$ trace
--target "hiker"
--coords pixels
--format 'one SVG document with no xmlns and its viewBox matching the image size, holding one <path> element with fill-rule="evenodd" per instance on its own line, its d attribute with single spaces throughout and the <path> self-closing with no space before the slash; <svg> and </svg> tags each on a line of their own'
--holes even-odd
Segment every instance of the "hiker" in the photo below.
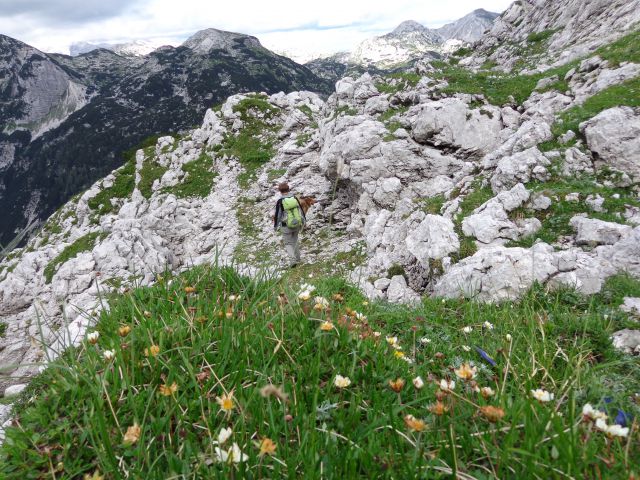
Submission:
<svg viewBox="0 0 640 480">
<path fill-rule="evenodd" d="M 299 233 L 306 220 L 305 214 L 298 198 L 290 192 L 290 186 L 286 183 L 281 183 L 277 186 L 282 197 L 277 201 L 274 219 L 274 229 L 282 231 L 284 246 L 290 260 L 290 265 L 292 268 L 300 264 Z"/>
</svg>

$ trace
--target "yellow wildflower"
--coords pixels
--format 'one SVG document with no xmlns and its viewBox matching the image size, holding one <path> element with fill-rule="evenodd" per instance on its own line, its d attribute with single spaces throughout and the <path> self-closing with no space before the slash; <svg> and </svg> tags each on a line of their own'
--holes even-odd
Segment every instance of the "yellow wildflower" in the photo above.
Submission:
<svg viewBox="0 0 640 480">
<path fill-rule="evenodd" d="M 174 382 L 170 385 L 164 384 L 159 387 L 159 391 L 161 395 L 166 396 L 170 396 L 174 394 L 177 390 L 178 386 L 176 382 Z"/>
<path fill-rule="evenodd" d="M 334 329 L 334 327 L 333 323 L 329 321 L 326 321 L 321 324 L 320 329 L 323 331 L 330 331 Z"/>
<path fill-rule="evenodd" d="M 148 357 L 149 356 L 156 357 L 159 353 L 161 348 L 157 345 L 151 345 L 149 348 L 145 348 L 144 353 L 144 355 Z"/>
<path fill-rule="evenodd" d="M 460 378 L 464 380 L 471 380 L 476 377 L 477 371 L 477 367 L 471 365 L 467 363 L 463 363 L 459 368 L 454 370 L 454 373 Z"/>
<path fill-rule="evenodd" d="M 234 409 L 235 407 L 234 401 L 233 392 L 229 392 L 231 393 L 226 393 L 216 399 L 216 400 L 220 407 L 224 412 L 228 413 Z"/>
<path fill-rule="evenodd" d="M 275 453 L 277 446 L 270 438 L 264 437 L 260 442 L 259 446 L 260 450 L 259 456 L 269 455 L 273 455 Z"/>
<path fill-rule="evenodd" d="M 424 431 L 426 428 L 426 424 L 423 420 L 417 419 L 412 415 L 409 414 L 404 417 L 405 424 L 411 431 L 420 432 Z"/>
<path fill-rule="evenodd" d="M 131 331 L 131 327 L 127 325 L 123 325 L 125 326 L 121 326 L 118 331 L 119 336 L 123 337 L 127 336 L 130 332 Z"/>
</svg>

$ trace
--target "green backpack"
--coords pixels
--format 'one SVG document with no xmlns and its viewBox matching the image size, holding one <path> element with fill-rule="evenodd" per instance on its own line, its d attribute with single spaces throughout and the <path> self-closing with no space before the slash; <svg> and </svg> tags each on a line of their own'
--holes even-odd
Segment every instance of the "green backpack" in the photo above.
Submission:
<svg viewBox="0 0 640 480">
<path fill-rule="evenodd" d="M 293 229 L 300 228 L 304 223 L 304 218 L 301 211 L 301 208 L 297 199 L 294 195 L 290 197 L 286 197 L 282 199 L 282 205 L 284 210 L 286 214 L 286 227 Z"/>
</svg>

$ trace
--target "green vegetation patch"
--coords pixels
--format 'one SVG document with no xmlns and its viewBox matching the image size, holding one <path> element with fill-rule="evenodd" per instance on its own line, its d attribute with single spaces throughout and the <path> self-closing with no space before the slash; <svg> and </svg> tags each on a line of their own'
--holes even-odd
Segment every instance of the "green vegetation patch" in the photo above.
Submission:
<svg viewBox="0 0 640 480">
<path fill-rule="evenodd" d="M 245 170 L 238 176 L 238 181 L 243 188 L 247 188 L 256 175 L 259 168 L 272 159 L 275 154 L 274 144 L 275 140 L 275 133 L 280 127 L 269 122 L 281 111 L 260 96 L 253 96 L 242 100 L 233 108 L 234 112 L 238 112 L 243 123 L 241 131 L 236 135 L 227 135 L 223 140 L 220 154 L 237 158 Z"/>
<path fill-rule="evenodd" d="M 397 93 L 411 87 L 415 87 L 423 76 L 415 73 L 405 72 L 399 72 L 397 73 L 393 73 L 385 76 L 382 80 L 375 83 L 375 87 L 380 93 L 393 94 Z"/>
<path fill-rule="evenodd" d="M 213 169 L 213 160 L 211 156 L 203 151 L 198 158 L 182 165 L 183 172 L 185 172 L 185 176 L 180 183 L 172 187 L 166 187 L 163 191 L 175 194 L 178 198 L 205 197 L 210 194 L 214 180 L 217 174 Z"/>
<path fill-rule="evenodd" d="M 611 188 L 598 185 L 598 178 L 585 176 L 578 178 L 560 178 L 550 182 L 528 184 L 527 188 L 537 193 L 543 193 L 550 197 L 558 197 L 546 211 L 536 211 L 525 209 L 521 209 L 511 212 L 510 216 L 535 217 L 541 221 L 542 227 L 536 234 L 509 243 L 508 246 L 518 246 L 529 248 L 539 239 L 550 244 L 555 242 L 562 236 L 571 235 L 575 233 L 569 222 L 572 217 L 581 213 L 588 213 L 589 218 L 594 218 L 610 222 L 625 223 L 620 215 L 624 212 L 627 206 L 640 206 L 640 202 L 631 188 Z M 588 195 L 599 195 L 605 198 L 603 205 L 605 212 L 595 212 L 583 201 Z M 569 202 L 564 199 L 565 194 L 579 192 L 582 199 L 578 202 Z M 619 194 L 619 198 L 613 198 L 613 194 Z"/>
<path fill-rule="evenodd" d="M 625 106 L 636 107 L 640 106 L 640 78 L 636 78 L 617 85 L 615 85 L 603 90 L 584 101 L 584 103 L 569 109 L 560 113 L 556 122 L 552 129 L 555 136 L 559 136 L 570 130 L 572 130 L 579 134 L 579 124 L 595 116 L 604 110 L 618 106 Z"/>
<path fill-rule="evenodd" d="M 48 263 L 44 270 L 45 280 L 47 284 L 51 283 L 52 279 L 58 268 L 58 266 L 63 264 L 72 258 L 76 257 L 81 252 L 92 250 L 96 242 L 103 234 L 100 232 L 93 232 L 79 238 L 70 245 L 66 247 L 61 253 Z"/>
<path fill-rule="evenodd" d="M 115 212 L 117 207 L 112 203 L 111 199 L 121 199 L 128 198 L 133 192 L 135 185 L 135 156 L 127 161 L 124 166 L 117 170 L 114 174 L 115 178 L 112 186 L 107 188 L 102 189 L 99 193 L 88 201 L 88 206 L 100 215 L 103 215 Z"/>
<path fill-rule="evenodd" d="M 546 41 L 558 31 L 558 29 L 547 29 L 549 30 L 544 30 L 540 32 L 534 32 L 528 35 L 526 40 L 530 43 L 540 43 Z"/>
<path fill-rule="evenodd" d="M 0 322 L 0 338 L 3 338 L 5 335 L 7 328 L 7 324 L 3 322 Z"/>
<path fill-rule="evenodd" d="M 526 101 L 534 90 L 537 83 L 540 79 L 556 75 L 563 79 L 569 70 L 575 66 L 578 62 L 573 62 L 560 67 L 548 70 L 543 73 L 531 75 L 524 75 L 516 73 L 505 73 L 487 70 L 482 70 L 474 72 L 462 67 L 449 65 L 443 62 L 436 62 L 439 69 L 435 76 L 448 82 L 448 86 L 442 89 L 443 93 L 452 95 L 456 93 L 481 94 L 485 96 L 490 103 L 499 106 L 513 102 L 519 105 Z"/>
<path fill-rule="evenodd" d="M 601 295 L 586 298 L 567 289 L 550 293 L 536 286 L 521 301 L 490 305 L 461 300 L 424 299 L 423 304 L 413 308 L 366 301 L 362 294 L 339 278 L 305 278 L 314 288 L 306 301 L 298 297 L 302 284 L 288 280 L 249 280 L 228 269 L 197 268 L 177 277 L 167 276 L 151 287 L 134 289 L 111 300 L 109 311 L 102 312 L 95 330 L 100 334 L 95 345 L 85 342 L 50 364 L 25 393 L 15 410 L 20 422 L 8 428 L 0 453 L 0 478 L 98 478 L 280 478 L 601 478 L 629 478 L 637 468 L 640 446 L 637 428 L 632 428 L 628 438 L 608 437 L 581 415 L 585 403 L 607 410 L 611 425 L 619 409 L 636 418 L 640 412 L 633 399 L 640 386 L 638 360 L 618 353 L 608 339 L 612 332 L 629 325 L 628 317 L 617 309 L 622 295 L 639 290 L 638 281 L 619 277 L 610 280 Z M 554 396 L 548 401 L 538 401 L 531 392 L 541 388 Z M 315 308 L 314 296 L 323 296 L 329 308 Z M 441 380 L 455 380 L 450 391 L 441 389 Z M 222 429 L 230 429 L 228 438 L 219 437 Z"/>
<path fill-rule="evenodd" d="M 595 53 L 604 59 L 609 61 L 610 65 L 614 67 L 623 62 L 627 62 L 640 63 L 640 29 L 637 30 L 608 45 L 599 48 Z"/>
<path fill-rule="evenodd" d="M 153 192 L 152 187 L 155 181 L 161 178 L 167 170 L 167 167 L 162 166 L 154 159 L 145 159 L 140 170 L 140 180 L 138 184 L 138 188 L 143 196 L 147 199 L 151 198 Z"/>
</svg>

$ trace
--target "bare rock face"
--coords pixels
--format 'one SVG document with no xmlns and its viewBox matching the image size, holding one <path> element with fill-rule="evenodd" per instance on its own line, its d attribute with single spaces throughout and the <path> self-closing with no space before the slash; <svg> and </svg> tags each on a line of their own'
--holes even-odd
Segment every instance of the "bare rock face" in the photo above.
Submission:
<svg viewBox="0 0 640 480">
<path fill-rule="evenodd" d="M 459 149 L 474 155 L 483 156 L 496 148 L 500 140 L 500 133 L 505 127 L 503 123 L 500 109 L 492 106 L 488 106 L 477 109 L 469 109 L 466 103 L 454 98 L 448 98 L 437 102 L 432 102 L 422 107 L 421 111 L 416 116 L 412 125 L 412 135 L 416 142 Z"/>
<path fill-rule="evenodd" d="M 550 35 L 546 53 L 549 59 L 549 65 L 565 63 L 588 54 L 596 48 L 619 38 L 632 29 L 640 20 L 640 0 L 547 0 L 529 1 L 516 1 L 495 22 L 489 33 L 482 38 L 476 54 L 479 61 L 489 55 L 490 59 L 507 68 L 511 68 L 515 63 L 517 58 L 506 45 L 506 41 L 518 43 L 526 47 L 535 34 L 546 33 L 545 37 Z"/>
<path fill-rule="evenodd" d="M 628 175 L 636 182 L 640 181 L 640 108 L 618 107 L 604 111 L 579 126 L 585 136 L 589 149 L 597 156 L 596 165 L 600 167 L 606 166 Z"/>
<path fill-rule="evenodd" d="M 571 226 L 577 231 L 576 242 L 579 245 L 588 245 L 592 246 L 601 245 L 612 245 L 632 234 L 633 230 L 631 226 L 611 222 L 607 222 L 596 219 L 592 219 L 582 216 L 574 216 L 570 221 Z"/>
<path fill-rule="evenodd" d="M 509 240 L 517 240 L 520 235 L 520 228 L 509 217 L 508 213 L 526 203 L 529 199 L 530 193 L 520 182 L 510 190 L 501 193 L 479 207 L 469 216 L 462 221 L 462 229 L 465 235 L 477 238 L 479 246 L 492 246 L 503 244 Z"/>
<path fill-rule="evenodd" d="M 625 329 L 615 332 L 611 337 L 614 347 L 625 353 L 630 354 L 640 355 L 640 330 Z"/>
</svg>

